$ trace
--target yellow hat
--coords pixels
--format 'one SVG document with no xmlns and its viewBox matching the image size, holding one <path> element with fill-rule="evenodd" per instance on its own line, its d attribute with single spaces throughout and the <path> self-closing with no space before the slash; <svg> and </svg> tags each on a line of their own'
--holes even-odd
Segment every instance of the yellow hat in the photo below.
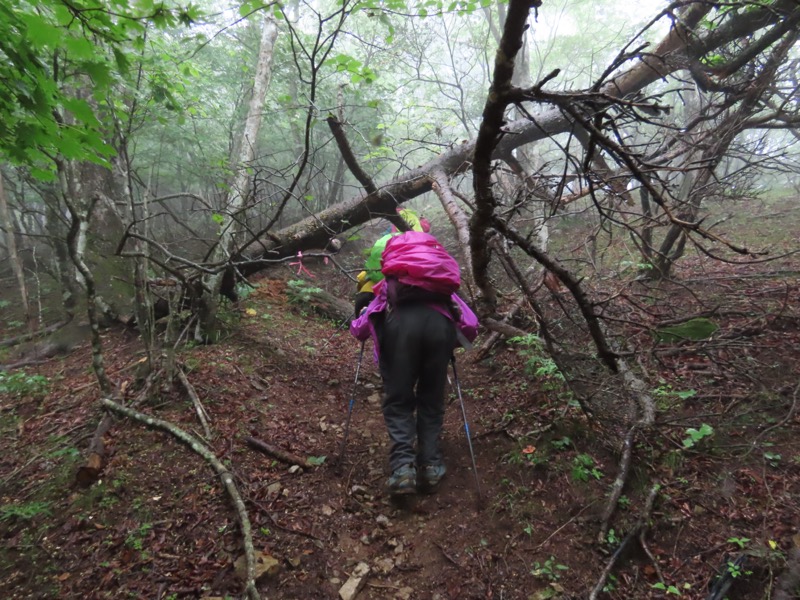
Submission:
<svg viewBox="0 0 800 600">
<path fill-rule="evenodd" d="M 357 276 L 357 290 L 359 293 L 364 292 L 373 292 L 373 282 L 367 279 L 367 271 L 361 271 Z"/>
</svg>

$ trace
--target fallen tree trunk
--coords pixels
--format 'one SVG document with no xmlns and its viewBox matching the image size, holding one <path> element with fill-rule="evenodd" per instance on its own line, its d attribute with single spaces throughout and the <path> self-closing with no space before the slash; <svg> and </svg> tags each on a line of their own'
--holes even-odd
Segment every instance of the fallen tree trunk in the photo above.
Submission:
<svg viewBox="0 0 800 600">
<path fill-rule="evenodd" d="M 354 308 L 352 304 L 319 288 L 303 289 L 303 296 L 296 299 L 301 306 L 310 308 L 320 316 L 339 322 L 349 321 L 354 315 Z M 289 296 L 293 295 L 290 289 Z"/>
<path fill-rule="evenodd" d="M 438 173 L 451 177 L 470 170 L 476 143 L 474 139 L 450 149 L 420 167 L 410 170 L 381 185 L 376 184 L 376 190 L 370 193 L 363 190 L 353 198 L 330 207 L 278 232 L 268 232 L 244 245 L 233 261 L 244 277 L 261 270 L 277 259 L 295 255 L 299 251 L 314 247 L 324 247 L 330 237 L 375 218 L 395 218 L 397 206 L 432 190 L 433 174 Z M 601 87 L 598 92 L 612 98 L 626 98 L 672 73 L 689 67 L 688 45 L 690 38 L 693 56 L 701 56 L 732 41 L 746 36 L 778 22 L 786 16 L 800 11 L 800 7 L 788 0 L 781 0 L 774 5 L 760 7 L 731 19 L 723 26 L 708 31 L 692 31 L 711 7 L 697 2 L 682 13 L 670 32 L 653 50 L 645 55 L 633 66 Z M 508 156 L 514 149 L 571 130 L 575 125 L 573 120 L 557 106 L 535 111 L 530 118 L 523 118 L 505 124 L 502 129 L 503 136 L 494 149 L 493 158 Z M 234 272 L 230 269 L 223 285 L 234 285 Z"/>
</svg>

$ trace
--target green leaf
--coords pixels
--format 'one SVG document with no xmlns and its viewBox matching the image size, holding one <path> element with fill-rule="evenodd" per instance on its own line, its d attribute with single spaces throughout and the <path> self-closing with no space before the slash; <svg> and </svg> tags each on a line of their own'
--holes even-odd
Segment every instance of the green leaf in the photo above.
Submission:
<svg viewBox="0 0 800 600">
<path fill-rule="evenodd" d="M 88 59 L 95 56 L 96 46 L 87 39 L 83 37 L 71 37 L 64 40 L 64 45 L 68 51 L 72 59 Z"/>
<path fill-rule="evenodd" d="M 65 158 L 72 159 L 83 158 L 86 154 L 82 144 L 75 134 L 70 130 L 64 130 L 63 134 L 56 144 L 59 151 Z"/>
<path fill-rule="evenodd" d="M 96 86 L 103 87 L 107 87 L 112 81 L 111 72 L 107 64 L 98 62 L 84 62 L 81 66 L 86 73 L 89 74 Z"/>
<path fill-rule="evenodd" d="M 314 456 L 308 457 L 307 461 L 309 465 L 315 466 L 319 466 L 323 464 L 326 460 L 327 457 L 323 455 L 324 456 Z"/>
<path fill-rule="evenodd" d="M 116 47 L 114 47 L 113 52 L 117 66 L 118 71 L 124 76 L 127 77 L 129 73 L 130 67 L 130 62 L 126 54 Z"/>
<path fill-rule="evenodd" d="M 242 17 L 246 17 L 254 11 L 254 2 L 248 2 L 244 2 L 240 5 L 239 10 L 239 15 Z"/>
<path fill-rule="evenodd" d="M 25 14 L 20 17 L 27 26 L 27 30 L 25 33 L 25 39 L 35 48 L 53 48 L 60 45 L 63 34 L 62 30 L 46 22 L 43 18 L 38 15 L 30 14 Z"/>
<path fill-rule="evenodd" d="M 84 123 L 93 127 L 97 127 L 100 125 L 91 106 L 85 100 L 77 98 L 68 98 L 63 101 L 64 107 L 72 113 L 76 118 Z"/>
<path fill-rule="evenodd" d="M 31 167 L 30 172 L 31 176 L 41 181 L 49 182 L 56 180 L 56 172 L 52 169 L 44 169 L 36 167 Z"/>
<path fill-rule="evenodd" d="M 53 14 L 56 20 L 56 23 L 60 26 L 67 26 L 71 24 L 75 21 L 75 17 L 69 9 L 64 5 L 58 2 L 53 8 Z"/>
<path fill-rule="evenodd" d="M 710 338 L 719 328 L 718 324 L 707 318 L 702 317 L 691 319 L 681 324 L 659 328 L 656 333 L 656 337 L 659 342 L 677 342 L 685 340 L 691 340 L 696 341 Z"/>
</svg>

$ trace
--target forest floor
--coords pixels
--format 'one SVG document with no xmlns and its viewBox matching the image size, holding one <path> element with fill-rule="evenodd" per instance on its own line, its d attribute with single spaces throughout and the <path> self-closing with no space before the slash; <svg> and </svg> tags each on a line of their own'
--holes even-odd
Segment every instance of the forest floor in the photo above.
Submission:
<svg viewBox="0 0 800 600">
<path fill-rule="evenodd" d="M 719 600 L 771 598 L 790 555 L 800 544 L 800 447 L 798 397 L 800 338 L 800 279 L 790 262 L 764 268 L 727 266 L 690 258 L 680 264 L 680 280 L 700 280 L 691 291 L 682 284 L 663 289 L 672 314 L 690 314 L 717 304 L 715 344 L 683 343 L 656 356 L 653 335 L 635 327 L 631 332 L 658 387 L 650 390 L 659 407 L 656 427 L 637 438 L 630 477 L 603 540 L 597 540 L 605 499 L 618 470 L 619 454 L 607 432 L 580 410 L 561 381 L 522 344 L 500 344 L 486 360 L 475 362 L 473 353 L 458 353 L 460 383 L 468 417 L 482 496 L 478 494 L 456 389 L 449 388 L 443 447 L 449 471 L 438 493 L 394 505 L 385 492 L 387 439 L 380 411 L 380 381 L 368 342 L 357 386 L 347 449 L 341 470 L 334 468 L 353 391 L 359 345 L 344 328 L 310 313 L 287 293 L 292 273 L 272 271 L 239 305 L 226 309 L 230 334 L 215 345 L 182 348 L 178 357 L 210 417 L 209 447 L 233 473 L 252 520 L 255 551 L 273 566 L 259 584 L 263 598 L 334 598 L 361 561 L 371 568 L 358 599 L 447 599 L 480 598 L 536 600 L 588 598 L 606 565 L 642 517 L 647 526 L 641 539 L 627 543 L 598 598 L 710 598 L 715 585 L 732 584 Z M 19 379 L 0 399 L 0 598 L 130 598 L 165 599 L 240 596 L 243 587 L 233 568 L 243 546 L 231 502 L 209 464 L 169 434 L 118 418 L 104 437 L 109 459 L 97 481 L 81 487 L 75 475 L 102 414 L 87 342 L 68 354 L 25 369 L 25 376 L 45 376 L 46 388 L 35 394 Z M 132 399 L 137 367 L 145 356 L 135 331 L 116 327 L 103 333 L 108 373 Z M 202 430 L 190 400 L 177 384 L 138 408 L 199 436 Z M 243 438 L 252 436 L 319 465 L 300 469 L 249 448 Z M 645 513 L 647 495 L 655 482 L 661 484 L 651 511 Z"/>
</svg>

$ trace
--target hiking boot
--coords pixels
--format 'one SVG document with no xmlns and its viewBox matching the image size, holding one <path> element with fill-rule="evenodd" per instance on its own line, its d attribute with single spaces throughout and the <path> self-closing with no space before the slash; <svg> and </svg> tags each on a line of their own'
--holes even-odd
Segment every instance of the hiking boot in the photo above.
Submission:
<svg viewBox="0 0 800 600">
<path fill-rule="evenodd" d="M 395 470 L 390 477 L 388 481 L 388 485 L 389 491 L 392 496 L 411 494 L 415 493 L 416 489 L 416 468 L 412 465 L 406 465 Z"/>
<path fill-rule="evenodd" d="M 421 467 L 417 475 L 417 486 L 419 490 L 424 493 L 433 493 L 437 488 L 439 484 L 446 472 L 446 468 L 444 464 L 432 464 Z"/>
</svg>

